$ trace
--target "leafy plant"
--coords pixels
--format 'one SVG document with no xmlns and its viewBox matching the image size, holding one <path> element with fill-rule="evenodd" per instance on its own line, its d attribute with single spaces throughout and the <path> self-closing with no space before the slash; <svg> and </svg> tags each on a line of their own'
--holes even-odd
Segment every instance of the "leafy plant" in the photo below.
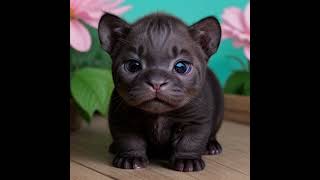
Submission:
<svg viewBox="0 0 320 180">
<path fill-rule="evenodd" d="M 237 60 L 242 65 L 243 69 L 241 70 L 234 71 L 230 76 L 227 81 L 224 88 L 224 92 L 227 94 L 233 94 L 246 96 L 250 96 L 250 64 L 248 60 L 248 66 L 247 66 L 238 59 L 236 58 L 233 59 Z"/>
<path fill-rule="evenodd" d="M 111 57 L 100 47 L 97 30 L 89 26 L 86 26 L 89 31 L 92 38 L 92 43 L 90 51 L 84 52 L 80 52 L 70 47 L 70 83 L 71 97 L 74 101 L 79 112 L 84 119 L 89 123 L 91 119 L 95 112 L 97 112 L 102 115 L 105 116 L 107 113 L 110 97 L 114 86 L 113 83 L 111 71 Z"/>
<path fill-rule="evenodd" d="M 224 90 L 225 93 L 232 94 L 242 95 L 246 96 L 250 96 L 250 1 L 243 10 L 236 7 L 229 7 L 225 9 L 222 15 L 222 21 L 223 19 L 222 28 L 222 33 L 224 38 L 231 38 L 233 41 L 233 46 L 238 48 L 243 46 L 243 52 L 247 59 L 248 65 L 244 64 L 241 60 L 235 57 L 230 57 L 239 62 L 242 66 L 242 70 L 238 70 L 232 73 L 227 81 Z"/>
<path fill-rule="evenodd" d="M 111 72 L 107 70 L 96 68 L 83 68 L 76 71 L 73 75 L 71 82 L 71 94 L 79 108 L 81 108 L 81 114 L 88 123 L 96 111 L 105 116 L 107 113 L 108 106 L 110 98 L 113 88 L 113 84 Z"/>
<path fill-rule="evenodd" d="M 87 122 L 89 122 L 95 112 L 97 112 L 106 116 L 111 93 L 113 89 L 113 84 L 111 72 L 111 57 L 105 52 L 104 52 L 100 46 L 97 29 L 100 18 L 105 12 L 108 12 L 119 16 L 133 7 L 129 5 L 120 5 L 123 1 L 115 1 L 96 0 L 88 2 L 83 0 L 70 0 L 70 83 L 70 92 L 72 100 L 78 110 Z"/>
<path fill-rule="evenodd" d="M 224 90 L 225 93 L 230 94 L 235 94 L 239 95 L 250 96 L 250 72 L 246 71 L 236 71 L 230 76 L 226 83 Z"/>
</svg>

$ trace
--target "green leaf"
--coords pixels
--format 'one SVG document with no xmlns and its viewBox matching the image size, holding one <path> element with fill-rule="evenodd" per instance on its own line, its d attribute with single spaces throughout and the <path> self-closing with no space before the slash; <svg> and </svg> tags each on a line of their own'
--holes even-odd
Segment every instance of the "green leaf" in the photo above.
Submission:
<svg viewBox="0 0 320 180">
<path fill-rule="evenodd" d="M 250 72 L 246 71 L 236 71 L 230 76 L 226 83 L 224 90 L 225 93 L 228 94 L 246 95 L 250 95 Z"/>
<path fill-rule="evenodd" d="M 250 79 L 246 81 L 244 85 L 244 95 L 246 96 L 250 96 Z"/>
<path fill-rule="evenodd" d="M 83 68 L 74 72 L 71 81 L 71 94 L 73 98 L 79 107 L 81 113 L 85 119 L 89 122 L 93 115 L 97 110 L 101 115 L 105 116 L 107 113 L 111 94 L 114 87 L 112 77 L 111 71 L 97 68 L 92 68 Z"/>
<path fill-rule="evenodd" d="M 91 117 L 89 113 L 83 110 L 77 102 L 73 103 L 75 104 L 75 108 L 76 108 L 78 113 L 79 113 L 82 118 L 83 116 L 84 121 L 85 119 L 87 123 L 90 123 Z"/>
</svg>

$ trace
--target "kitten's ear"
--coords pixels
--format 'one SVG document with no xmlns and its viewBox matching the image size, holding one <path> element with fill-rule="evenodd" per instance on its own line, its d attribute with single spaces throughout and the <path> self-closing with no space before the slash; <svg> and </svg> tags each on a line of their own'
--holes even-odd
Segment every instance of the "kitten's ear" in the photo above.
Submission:
<svg viewBox="0 0 320 180">
<path fill-rule="evenodd" d="M 200 44 L 202 48 L 205 52 L 208 57 L 209 57 L 216 52 L 219 46 L 221 38 L 221 28 L 219 22 L 216 17 L 211 16 L 203 19 L 197 22 L 189 27 L 189 31 L 191 34 L 194 40 Z"/>
<path fill-rule="evenodd" d="M 120 38 L 124 38 L 128 33 L 130 29 L 130 25 L 125 21 L 118 17 L 112 14 L 106 13 L 101 17 L 101 18 L 98 25 L 98 33 L 101 45 L 104 50 L 110 54 L 111 54 L 113 48 L 115 44 L 118 40 Z"/>
</svg>

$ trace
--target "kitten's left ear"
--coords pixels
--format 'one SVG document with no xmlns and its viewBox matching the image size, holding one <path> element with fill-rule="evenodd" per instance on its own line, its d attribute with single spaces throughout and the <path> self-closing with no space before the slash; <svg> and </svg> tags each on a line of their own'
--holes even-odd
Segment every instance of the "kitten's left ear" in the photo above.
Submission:
<svg viewBox="0 0 320 180">
<path fill-rule="evenodd" d="M 216 17 L 210 16 L 209 16 L 197 22 L 189 27 L 189 31 L 191 34 L 194 40 L 197 41 L 205 52 L 208 57 L 209 57 L 216 52 L 219 46 L 221 38 L 221 27 L 219 22 Z"/>
</svg>

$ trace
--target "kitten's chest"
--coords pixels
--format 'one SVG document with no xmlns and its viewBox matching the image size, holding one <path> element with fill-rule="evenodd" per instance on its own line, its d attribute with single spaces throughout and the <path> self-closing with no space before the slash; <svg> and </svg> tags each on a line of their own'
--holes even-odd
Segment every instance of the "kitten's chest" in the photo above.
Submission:
<svg viewBox="0 0 320 180">
<path fill-rule="evenodd" d="M 153 144 L 158 145 L 162 145 L 168 143 L 170 139 L 172 126 L 173 123 L 166 117 L 158 116 L 160 117 L 152 118 L 154 119 L 149 119 L 149 121 L 147 129 L 147 136 L 149 141 Z"/>
</svg>

